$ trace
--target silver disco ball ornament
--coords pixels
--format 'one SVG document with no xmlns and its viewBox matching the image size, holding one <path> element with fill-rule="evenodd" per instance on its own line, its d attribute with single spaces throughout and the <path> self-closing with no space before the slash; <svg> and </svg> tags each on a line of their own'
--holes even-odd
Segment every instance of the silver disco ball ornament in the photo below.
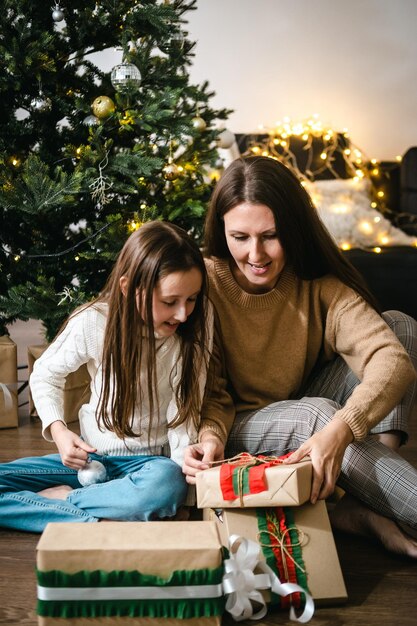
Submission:
<svg viewBox="0 0 417 626">
<path fill-rule="evenodd" d="M 84 118 L 83 123 L 84 125 L 89 127 L 92 126 L 99 124 L 100 120 L 94 115 L 88 115 L 88 116 Z"/>
<path fill-rule="evenodd" d="M 42 113 L 50 111 L 52 107 L 52 101 L 48 98 L 41 94 L 40 95 L 32 99 L 30 103 L 32 110 L 38 112 Z"/>
<path fill-rule="evenodd" d="M 138 68 L 134 64 L 128 63 L 123 63 L 118 65 L 117 65 L 112 69 L 111 76 L 111 82 L 116 91 L 122 92 L 139 88 L 141 83 L 141 74 Z"/>
</svg>

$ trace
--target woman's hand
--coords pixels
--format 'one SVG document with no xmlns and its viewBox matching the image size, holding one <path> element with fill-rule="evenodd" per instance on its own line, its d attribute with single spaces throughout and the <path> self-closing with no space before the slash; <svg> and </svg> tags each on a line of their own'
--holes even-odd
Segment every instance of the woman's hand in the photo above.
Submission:
<svg viewBox="0 0 417 626">
<path fill-rule="evenodd" d="M 182 468 L 183 472 L 186 476 L 186 481 L 190 484 L 196 484 L 196 477 L 197 472 L 210 468 L 210 462 L 223 460 L 224 456 L 224 445 L 218 436 L 209 431 L 205 431 L 202 435 L 200 443 L 190 445 L 185 449 L 183 466 Z"/>
<path fill-rule="evenodd" d="M 75 433 L 68 429 L 64 423 L 60 421 L 56 421 L 51 424 L 50 429 L 51 435 L 56 445 L 64 466 L 77 470 L 82 469 L 86 466 L 89 454 L 96 452 L 96 448 L 92 447 L 85 442 Z"/>
<path fill-rule="evenodd" d="M 316 433 L 311 437 L 290 456 L 283 462 L 289 464 L 298 462 L 308 455 L 311 459 L 313 470 L 313 480 L 310 500 L 313 504 L 319 499 L 325 499 L 333 493 L 337 479 L 339 475 L 344 454 L 347 447 L 353 440 L 353 435 L 351 430 L 347 423 L 337 418 L 331 421 L 320 431 Z"/>
</svg>

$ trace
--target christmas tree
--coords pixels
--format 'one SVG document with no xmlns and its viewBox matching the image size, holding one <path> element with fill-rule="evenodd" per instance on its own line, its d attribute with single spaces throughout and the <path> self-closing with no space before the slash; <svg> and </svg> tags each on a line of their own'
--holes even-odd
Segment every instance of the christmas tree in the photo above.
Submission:
<svg viewBox="0 0 417 626">
<path fill-rule="evenodd" d="M 211 109 L 209 84 L 191 85 L 188 72 L 195 44 L 187 39 L 185 13 L 196 8 L 196 0 L 123 0 L 61 0 L 55 5 L 27 0 L 4 0 L 0 20 L 0 320 L 0 335 L 13 320 L 35 318 L 43 321 L 46 339 L 50 341 L 70 311 L 99 293 L 116 256 L 130 232 L 148 219 L 163 219 L 177 223 L 199 240 L 206 207 L 212 188 L 210 174 L 219 159 L 215 141 L 220 131 L 217 121 L 226 119 L 230 111 Z M 99 52 L 113 50 L 115 62 L 110 72 L 101 70 L 94 60 Z"/>
</svg>

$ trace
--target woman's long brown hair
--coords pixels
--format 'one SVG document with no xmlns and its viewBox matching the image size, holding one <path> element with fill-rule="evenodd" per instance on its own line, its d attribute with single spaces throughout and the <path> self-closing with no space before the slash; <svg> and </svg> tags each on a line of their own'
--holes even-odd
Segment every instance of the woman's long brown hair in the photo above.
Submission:
<svg viewBox="0 0 417 626">
<path fill-rule="evenodd" d="M 176 418 L 168 426 L 173 427 L 185 422 L 198 425 L 200 402 L 199 378 L 206 356 L 206 301 L 207 281 L 203 257 L 197 245 L 186 232 L 171 223 L 156 221 L 144 224 L 128 238 L 120 253 L 110 276 L 101 294 L 91 305 L 101 302 L 109 304 L 103 351 L 103 384 L 96 416 L 99 426 L 102 424 L 121 438 L 138 436 L 142 434 L 133 430 L 133 419 L 136 406 L 139 411 L 144 398 L 148 398 L 151 422 L 149 432 L 156 414 L 159 422 L 158 397 L 158 382 L 156 378 L 156 351 L 152 311 L 152 296 L 158 281 L 173 272 L 183 272 L 195 268 L 201 272 L 202 286 L 193 311 L 186 321 L 179 326 L 177 333 L 180 338 L 180 354 L 182 368 L 179 385 L 174 391 L 178 410 Z M 120 283 L 122 276 L 127 278 L 126 292 L 122 294 Z M 146 390 L 141 386 L 141 373 L 145 374 Z"/>
<path fill-rule="evenodd" d="M 353 289 L 380 313 L 380 308 L 367 286 L 362 276 L 346 258 L 336 244 L 322 222 L 310 197 L 295 175 L 284 165 L 277 160 L 266 157 L 244 157 L 236 160 L 227 168 L 215 187 L 206 219 L 205 227 L 204 250 L 205 255 L 227 259 L 231 257 L 226 241 L 223 217 L 229 210 L 244 202 L 267 205 L 273 213 L 279 240 L 284 249 L 287 262 L 300 279 L 311 280 L 331 273 Z"/>
</svg>

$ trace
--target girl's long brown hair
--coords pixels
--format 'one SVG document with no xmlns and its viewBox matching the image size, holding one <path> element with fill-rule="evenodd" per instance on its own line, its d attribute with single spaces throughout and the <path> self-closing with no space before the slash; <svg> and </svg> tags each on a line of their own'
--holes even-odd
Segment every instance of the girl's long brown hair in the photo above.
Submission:
<svg viewBox="0 0 417 626">
<path fill-rule="evenodd" d="M 299 278 L 309 280 L 332 274 L 352 288 L 379 312 L 379 307 L 361 275 L 342 253 L 323 224 L 310 197 L 295 175 L 283 163 L 268 157 L 244 157 L 236 160 L 227 168 L 215 187 L 207 215 L 205 226 L 204 251 L 205 255 L 228 259 L 232 258 L 226 241 L 223 217 L 229 210 L 244 202 L 267 205 L 273 213 L 279 240 L 284 249 L 287 262 Z"/>
<path fill-rule="evenodd" d="M 93 302 L 107 302 L 108 314 L 103 351 L 103 384 L 96 416 L 98 422 L 121 438 L 140 436 L 142 434 L 133 430 L 133 418 L 136 406 L 140 407 L 147 395 L 150 411 L 150 433 L 155 413 L 159 422 L 158 397 L 158 382 L 156 378 L 156 352 L 152 310 L 152 296 L 158 281 L 173 272 L 182 272 L 197 268 L 202 274 L 202 288 L 197 298 L 193 312 L 177 331 L 180 338 L 180 353 L 182 368 L 179 385 L 174 391 L 178 409 L 177 417 L 168 426 L 173 427 L 185 422 L 198 425 L 200 402 L 199 377 L 206 354 L 206 299 L 207 283 L 205 266 L 199 247 L 184 230 L 170 223 L 154 221 L 143 225 L 129 237 L 121 251 L 110 276 L 100 296 Z M 122 276 L 127 278 L 126 292 L 122 294 L 120 283 Z M 142 388 L 140 374 L 145 374 L 146 389 Z"/>
</svg>

